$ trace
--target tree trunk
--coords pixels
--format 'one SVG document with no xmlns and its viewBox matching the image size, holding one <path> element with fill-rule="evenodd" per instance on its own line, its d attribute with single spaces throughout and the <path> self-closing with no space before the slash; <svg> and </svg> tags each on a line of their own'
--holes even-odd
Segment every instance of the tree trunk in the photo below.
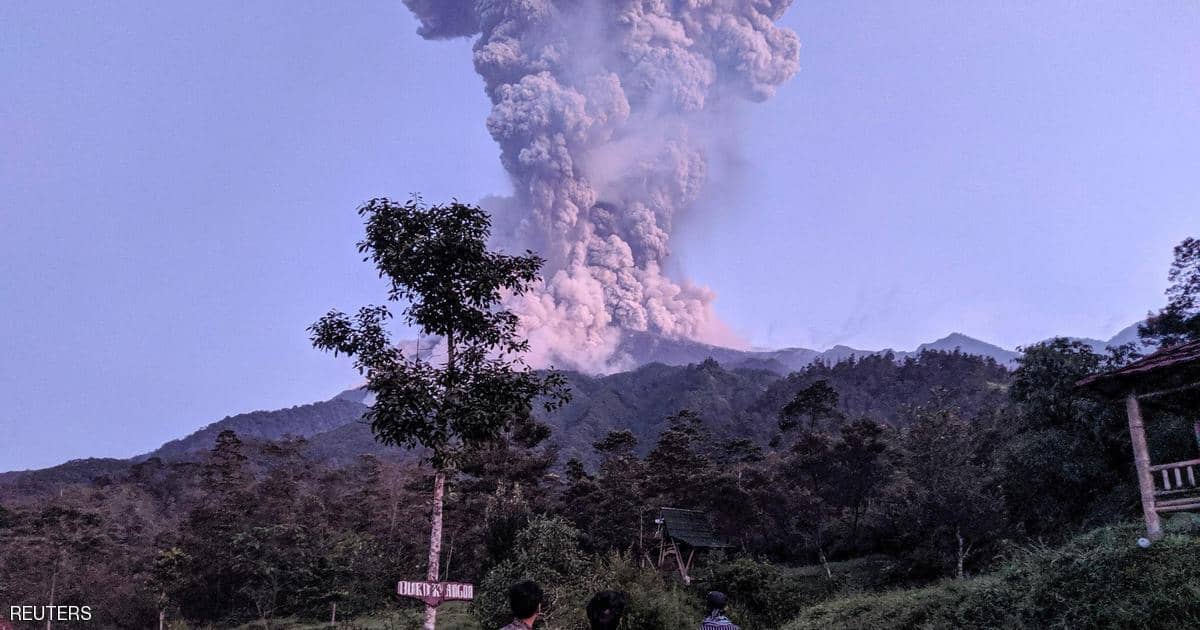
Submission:
<svg viewBox="0 0 1200 630">
<path fill-rule="evenodd" d="M 956 574 L 957 579 L 961 580 L 964 576 L 964 561 L 965 557 L 964 542 L 960 529 L 956 526 L 957 553 L 956 557 L 957 561 Z"/>
<path fill-rule="evenodd" d="M 439 563 L 442 540 L 443 518 L 443 505 L 445 481 L 445 473 L 439 469 L 435 474 L 433 504 L 428 562 L 427 580 L 433 582 L 439 581 Z M 425 609 L 424 630 L 435 630 L 437 608 L 427 604 Z"/>
<path fill-rule="evenodd" d="M 393 534 L 397 523 L 399 498 L 397 495 L 394 487 L 392 487 L 390 494 L 392 500 L 391 505 L 389 524 L 388 533 L 390 537 Z M 390 487 L 393 484 L 389 484 Z"/>
<path fill-rule="evenodd" d="M 455 538 L 457 530 L 452 530 L 447 551 L 447 559 L 443 569 L 443 574 L 442 579 L 449 581 L 449 573 L 451 568 L 454 548 Z"/>
<path fill-rule="evenodd" d="M 644 523 L 645 507 L 643 507 L 639 510 L 638 521 L 638 548 L 639 562 L 643 568 L 645 567 L 644 560 L 645 555 L 644 546 Z"/>
<path fill-rule="evenodd" d="M 52 580 L 50 592 L 49 604 L 52 609 L 54 607 L 57 576 L 58 571 L 56 562 L 54 570 L 52 574 Z M 51 630 L 51 616 L 47 614 L 46 630 Z"/>
<path fill-rule="evenodd" d="M 427 575 L 427 580 L 431 582 L 438 582 L 440 574 L 440 558 L 443 530 L 443 515 L 445 480 L 444 461 L 436 461 L 438 468 L 435 474 Z M 456 347 L 454 330 L 448 330 L 446 335 L 447 355 L 446 369 L 449 377 L 446 387 L 451 391 L 454 387 L 454 376 Z M 437 607 L 426 604 L 423 630 L 435 630 L 437 613 Z"/>
<path fill-rule="evenodd" d="M 863 511 L 863 505 L 865 504 L 865 500 L 856 502 L 852 509 L 852 525 L 850 537 L 850 546 L 853 551 L 857 542 L 860 518 Z"/>
<path fill-rule="evenodd" d="M 159 610 L 159 617 L 158 630 L 164 630 L 165 622 L 165 610 Z"/>
<path fill-rule="evenodd" d="M 336 612 L 337 610 L 336 605 L 336 601 L 332 603 L 331 618 L 331 627 L 336 627 Z"/>
<path fill-rule="evenodd" d="M 824 516 L 823 512 L 819 512 L 816 521 L 813 525 L 813 538 L 821 564 L 825 571 L 828 579 L 832 579 L 832 574 L 824 550 L 824 542 L 822 533 Z M 811 477 L 811 488 L 818 488 L 816 477 Z"/>
</svg>

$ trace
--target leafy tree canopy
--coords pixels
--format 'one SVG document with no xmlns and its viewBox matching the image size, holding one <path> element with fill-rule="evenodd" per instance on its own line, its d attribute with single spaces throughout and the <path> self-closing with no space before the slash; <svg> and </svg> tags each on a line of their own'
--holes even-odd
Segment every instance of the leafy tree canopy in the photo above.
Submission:
<svg viewBox="0 0 1200 630">
<path fill-rule="evenodd" d="M 787 431 L 798 427 L 802 418 L 808 417 L 809 421 L 809 428 L 814 430 L 821 421 L 838 421 L 842 419 L 842 415 L 838 409 L 839 395 L 829 384 L 827 380 L 821 379 L 796 393 L 793 399 L 782 408 L 779 415 L 779 426 L 781 430 Z"/>
<path fill-rule="evenodd" d="M 1145 323 L 1139 327 L 1139 335 L 1144 339 L 1165 347 L 1200 339 L 1200 240 L 1189 237 L 1174 248 L 1174 259 L 1168 275 L 1171 286 L 1167 289 L 1168 304 L 1157 313 L 1151 313 Z"/>
<path fill-rule="evenodd" d="M 437 365 L 415 353 L 408 357 L 391 339 L 384 325 L 393 315 L 387 306 L 365 306 L 354 317 L 333 310 L 309 328 L 315 347 L 352 357 L 377 400 L 366 415 L 379 442 L 411 448 L 421 446 L 430 449 L 435 466 L 447 466 L 463 451 L 476 450 L 496 441 L 503 432 L 529 417 L 533 403 L 539 399 L 549 411 L 567 400 L 565 382 L 559 374 L 537 375 L 519 357 L 529 344 L 518 333 L 518 317 L 501 305 L 506 295 L 521 295 L 535 283 L 544 260 L 529 251 L 519 257 L 487 250 L 491 219 L 481 208 L 455 201 L 446 205 L 427 205 L 417 196 L 404 203 L 375 198 L 358 209 L 366 224 L 366 237 L 357 247 L 389 283 L 388 301 L 405 303 L 402 314 L 403 321 L 445 341 L 445 364 Z"/>
</svg>

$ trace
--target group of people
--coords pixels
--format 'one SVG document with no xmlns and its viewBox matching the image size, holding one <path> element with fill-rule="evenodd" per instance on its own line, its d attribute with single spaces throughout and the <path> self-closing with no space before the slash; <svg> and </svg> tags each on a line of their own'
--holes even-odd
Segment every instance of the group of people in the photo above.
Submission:
<svg viewBox="0 0 1200 630">
<path fill-rule="evenodd" d="M 532 630 L 535 623 L 542 614 L 544 592 L 536 582 L 527 581 L 512 585 L 509 591 L 509 599 L 513 621 L 500 630 Z M 591 630 L 617 630 L 626 612 L 629 602 L 627 593 L 617 591 L 602 591 L 594 595 L 586 606 L 586 614 Z M 740 630 L 725 615 L 727 600 L 726 594 L 717 591 L 707 593 L 706 602 L 707 616 L 699 623 L 698 630 Z"/>
</svg>

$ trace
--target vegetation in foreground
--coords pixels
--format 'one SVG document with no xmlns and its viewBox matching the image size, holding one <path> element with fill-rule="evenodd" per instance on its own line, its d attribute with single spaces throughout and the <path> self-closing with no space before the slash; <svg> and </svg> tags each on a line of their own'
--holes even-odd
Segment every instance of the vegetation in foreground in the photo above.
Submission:
<svg viewBox="0 0 1200 630">
<path fill-rule="evenodd" d="M 995 572 L 967 580 L 950 580 L 922 588 L 843 597 L 804 609 L 784 630 L 813 630 L 914 628 L 977 629 L 1019 628 L 1200 628 L 1200 522 L 1195 516 L 1181 515 L 1168 522 L 1166 537 L 1144 550 L 1134 543 L 1144 532 L 1144 524 L 1134 523 L 1100 528 L 1077 537 L 1059 548 L 1037 546 L 1018 549 Z"/>
</svg>

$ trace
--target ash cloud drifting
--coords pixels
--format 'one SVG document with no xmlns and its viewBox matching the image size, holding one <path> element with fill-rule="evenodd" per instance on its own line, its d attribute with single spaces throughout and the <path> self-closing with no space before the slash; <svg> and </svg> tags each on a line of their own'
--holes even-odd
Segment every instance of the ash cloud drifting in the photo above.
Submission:
<svg viewBox="0 0 1200 630">
<path fill-rule="evenodd" d="M 669 336 L 721 343 L 724 328 L 711 311 L 713 292 L 703 287 L 670 278 L 664 271 L 672 228 L 696 203 L 709 179 L 709 155 L 728 140 L 728 116 L 739 101 L 763 101 L 798 70 L 799 41 L 793 32 L 775 25 L 792 0 L 403 0 L 420 21 L 419 34 L 428 39 L 479 36 L 474 47 L 474 65 L 494 106 L 486 126 L 501 148 L 502 163 L 514 181 L 515 197 L 484 202 L 495 215 L 498 238 L 507 244 L 534 249 L 548 260 L 543 288 L 511 304 L 521 316 L 539 360 L 599 371 L 621 367 L 615 350 L 622 330 L 643 331 Z"/>
</svg>

